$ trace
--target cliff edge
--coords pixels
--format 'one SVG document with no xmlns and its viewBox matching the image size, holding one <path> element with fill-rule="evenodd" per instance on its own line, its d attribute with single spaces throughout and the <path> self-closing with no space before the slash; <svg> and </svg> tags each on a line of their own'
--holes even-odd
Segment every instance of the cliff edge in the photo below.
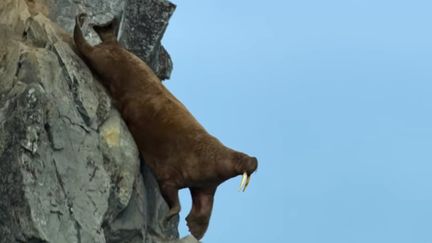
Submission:
<svg viewBox="0 0 432 243">
<path fill-rule="evenodd" d="M 172 68 L 171 59 L 160 42 L 175 6 L 163 0 L 128 0 L 1 0 L 0 5 L 0 231 L 0 242 L 62 243 L 111 242 L 139 243 L 146 242 L 195 242 L 190 238 L 178 240 L 178 217 L 167 223 L 162 220 L 168 209 L 159 192 L 158 185 L 150 172 L 140 161 L 136 146 L 118 112 L 112 107 L 110 98 L 85 64 L 75 52 L 70 34 L 73 28 L 75 15 L 82 12 L 90 14 L 93 23 L 103 23 L 116 16 L 122 19 L 118 37 L 123 45 L 148 62 L 161 79 L 169 78 Z M 88 39 L 95 44 L 99 41 L 94 33 L 87 31 Z"/>
</svg>

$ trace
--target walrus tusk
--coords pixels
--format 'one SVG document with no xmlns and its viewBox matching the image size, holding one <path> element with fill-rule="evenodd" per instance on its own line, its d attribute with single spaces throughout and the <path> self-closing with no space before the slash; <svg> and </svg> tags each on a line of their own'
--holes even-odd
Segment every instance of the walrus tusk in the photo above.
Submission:
<svg viewBox="0 0 432 243">
<path fill-rule="evenodd" d="M 249 179 L 249 178 L 246 172 L 244 172 L 242 176 L 241 185 L 240 183 L 240 188 L 239 190 L 244 192 L 247 186 Z"/>
<path fill-rule="evenodd" d="M 247 187 L 250 182 L 251 176 L 248 176 L 246 180 L 245 187 L 244 185 L 243 193 L 245 191 Z"/>
</svg>

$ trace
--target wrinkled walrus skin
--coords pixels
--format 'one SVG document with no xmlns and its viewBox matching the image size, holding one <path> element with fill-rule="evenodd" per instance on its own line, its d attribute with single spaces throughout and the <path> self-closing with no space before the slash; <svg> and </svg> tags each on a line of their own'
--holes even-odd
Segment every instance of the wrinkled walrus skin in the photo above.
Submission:
<svg viewBox="0 0 432 243">
<path fill-rule="evenodd" d="M 109 91 L 129 129 L 146 163 L 150 167 L 158 182 L 162 194 L 170 209 L 166 219 L 178 214 L 180 210 L 178 190 L 184 188 L 189 188 L 192 196 L 192 208 L 186 219 L 190 231 L 195 238 L 201 239 L 207 229 L 212 210 L 214 196 L 217 186 L 226 180 L 245 173 L 247 179 L 257 169 L 257 159 L 226 147 L 214 137 L 208 134 L 181 102 L 176 99 L 165 87 L 149 67 L 140 59 L 120 46 L 116 39 L 114 32 L 115 24 L 111 23 L 104 26 L 92 26 L 100 36 L 102 43 L 93 47 L 87 43 L 81 31 L 82 21 L 85 15 L 77 15 L 74 33 L 74 40 L 78 50 L 92 70 L 100 77 L 102 83 Z"/>
</svg>

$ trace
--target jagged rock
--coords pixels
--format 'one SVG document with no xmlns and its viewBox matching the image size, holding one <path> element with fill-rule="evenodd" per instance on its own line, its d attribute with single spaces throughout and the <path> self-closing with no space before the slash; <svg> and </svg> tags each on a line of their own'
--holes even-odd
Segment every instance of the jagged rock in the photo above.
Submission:
<svg viewBox="0 0 432 243">
<path fill-rule="evenodd" d="M 132 138 L 117 111 L 112 107 L 110 98 L 83 62 L 75 53 L 71 47 L 70 33 L 74 17 L 82 8 L 95 14 L 120 15 L 124 2 L 119 0 L 107 1 L 47 0 L 43 1 L 1 0 L 0 5 L 0 222 L 0 242 L 45 242 L 49 243 L 126 242 L 197 242 L 190 237 L 179 241 L 177 232 L 178 218 L 164 224 L 163 218 L 168 207 L 160 195 L 156 181 L 148 169 L 140 164 L 137 149 Z M 150 18 L 160 18 L 159 22 L 151 27 L 152 38 L 144 42 L 146 53 L 155 53 L 162 48 L 159 43 L 173 8 L 167 8 Z M 164 72 L 171 70 L 164 59 L 153 64 Z M 137 37 L 125 37 L 132 50 Z M 146 4 L 155 4 L 170 5 L 163 1 L 146 1 Z M 132 28 L 134 21 L 127 22 L 122 28 Z M 128 16 L 132 19 L 139 19 L 139 16 Z M 142 14 L 141 10 L 133 14 Z"/>
<path fill-rule="evenodd" d="M 135 53 L 149 65 L 156 73 L 161 80 L 169 79 L 172 68 L 172 62 L 168 53 L 161 44 L 161 38 L 167 27 L 168 21 L 175 9 L 175 5 L 165 0 L 126 0 L 127 3 L 124 8 L 124 13 L 120 31 L 119 34 L 119 38 L 123 46 Z M 132 30 L 127 33 L 123 30 Z M 144 45 L 139 43 L 147 43 Z"/>
<path fill-rule="evenodd" d="M 72 32 L 74 25 L 74 17 L 78 14 L 84 12 L 88 14 L 91 22 L 97 24 L 102 24 L 110 21 L 114 16 L 121 20 L 118 37 L 122 45 L 143 59 L 155 72 L 161 80 L 169 79 L 172 69 L 172 62 L 168 53 L 161 44 L 161 39 L 168 25 L 168 21 L 175 9 L 175 5 L 165 0 L 111 0 L 109 1 L 95 0 L 78 1 L 74 0 L 59 0 L 52 2 L 54 0 L 41 0 L 46 3 L 50 3 L 46 9 L 50 17 L 68 32 Z M 95 44 L 99 42 L 96 33 L 87 29 L 83 29 L 90 43 Z"/>
</svg>

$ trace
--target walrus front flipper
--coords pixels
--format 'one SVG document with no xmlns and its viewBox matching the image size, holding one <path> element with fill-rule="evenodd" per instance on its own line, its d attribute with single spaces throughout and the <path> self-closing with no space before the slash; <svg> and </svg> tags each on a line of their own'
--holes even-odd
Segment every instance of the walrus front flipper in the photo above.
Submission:
<svg viewBox="0 0 432 243">
<path fill-rule="evenodd" d="M 161 193 L 163 197 L 167 203 L 169 207 L 169 211 L 166 217 L 166 221 L 169 221 L 171 218 L 179 213 L 181 208 L 178 193 L 178 188 L 175 187 L 168 184 L 162 184 L 160 187 Z"/>
<path fill-rule="evenodd" d="M 208 227 L 213 205 L 214 197 L 215 191 L 216 193 L 216 188 L 190 188 L 191 193 L 192 197 L 192 208 L 189 214 L 186 218 L 188 228 L 192 235 L 199 241 L 204 235 Z"/>
<path fill-rule="evenodd" d="M 93 28 L 95 31 L 99 36 L 103 43 L 108 41 L 113 42 L 117 42 L 116 31 L 118 28 L 119 24 L 119 21 L 115 16 L 111 21 L 105 24 L 101 25 L 93 25 Z"/>
<path fill-rule="evenodd" d="M 87 16 L 85 13 L 80 13 L 82 14 L 77 15 L 75 19 L 74 36 L 73 36 L 75 44 L 80 53 L 84 55 L 89 54 L 93 49 L 93 48 L 86 40 L 82 32 L 81 27 L 82 27 L 84 18 Z"/>
</svg>

